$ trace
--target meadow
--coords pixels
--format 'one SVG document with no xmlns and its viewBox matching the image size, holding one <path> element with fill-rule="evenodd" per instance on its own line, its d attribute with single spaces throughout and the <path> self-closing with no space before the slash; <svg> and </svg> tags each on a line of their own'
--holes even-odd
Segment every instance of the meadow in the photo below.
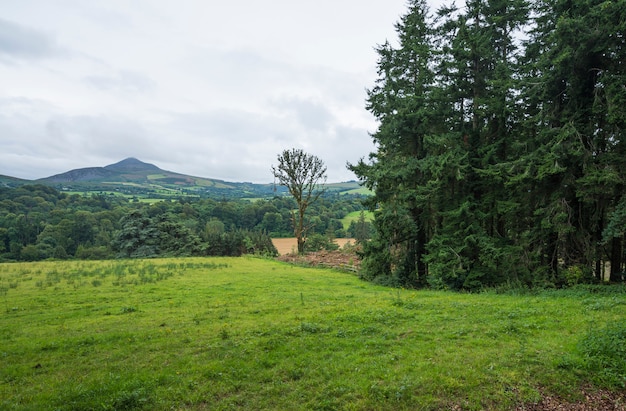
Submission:
<svg viewBox="0 0 626 411">
<path fill-rule="evenodd" d="M 355 211 L 349 213 L 343 218 L 341 220 L 343 228 L 347 230 L 352 222 L 358 222 L 361 215 L 361 211 Z M 363 213 L 366 222 L 372 222 L 374 218 L 374 212 L 365 210 Z"/>
<path fill-rule="evenodd" d="M 353 275 L 326 269 L 298 267 L 271 260 L 244 257 L 20 263 L 0 264 L 0 410 L 196 410 L 263 409 L 290 410 L 374 410 L 383 409 L 416 410 L 504 410 L 530 404 L 547 395 L 574 402 L 581 399 L 581 389 L 620 392 L 626 382 L 626 295 L 623 286 L 580 288 L 505 295 L 494 291 L 476 294 L 390 289 L 363 282 Z"/>
</svg>

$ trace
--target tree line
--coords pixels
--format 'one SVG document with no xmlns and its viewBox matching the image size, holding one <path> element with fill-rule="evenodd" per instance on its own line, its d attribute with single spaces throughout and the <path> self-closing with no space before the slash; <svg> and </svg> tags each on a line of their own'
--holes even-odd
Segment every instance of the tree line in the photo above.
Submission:
<svg viewBox="0 0 626 411">
<path fill-rule="evenodd" d="M 431 13 L 424 0 L 410 0 L 407 13 L 397 22 L 398 43 L 378 45 L 378 79 L 368 92 L 367 109 L 377 118 L 380 127 L 371 135 L 378 150 L 350 167 L 373 193 L 368 206 L 375 211 L 376 237 L 364 248 L 363 277 L 405 286 L 468 289 L 507 284 L 526 286 L 557 286 L 589 281 L 623 281 L 626 216 L 625 178 L 626 164 L 626 0 L 467 0 L 459 8 L 452 3 Z"/>
<path fill-rule="evenodd" d="M 227 200 L 202 199 L 182 197 L 178 199 L 146 203 L 130 200 L 120 196 L 101 194 L 86 196 L 67 194 L 45 185 L 26 185 L 15 188 L 0 188 L 0 261 L 78 258 L 90 259 L 201 255 L 240 255 L 249 253 L 275 255 L 276 251 L 271 242 L 271 237 L 293 237 L 291 221 L 292 210 L 296 207 L 294 200 L 287 195 L 253 201 L 240 199 Z M 356 229 L 345 230 L 340 220 L 349 213 L 363 209 L 360 196 L 327 194 L 310 207 L 310 216 L 307 221 L 311 228 L 311 233 L 331 237 L 347 237 Z"/>
</svg>

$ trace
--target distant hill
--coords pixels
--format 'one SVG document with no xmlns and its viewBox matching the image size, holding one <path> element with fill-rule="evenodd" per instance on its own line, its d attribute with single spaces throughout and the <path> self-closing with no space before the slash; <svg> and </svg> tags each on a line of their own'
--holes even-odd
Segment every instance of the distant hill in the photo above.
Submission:
<svg viewBox="0 0 626 411">
<path fill-rule="evenodd" d="M 32 181 L 3 175 L 0 175 L 0 187 L 15 187 L 26 184 L 31 183 L 31 182 Z"/>
<path fill-rule="evenodd" d="M 37 180 L 35 181 L 42 183 L 67 183 L 91 181 L 97 181 L 110 179 L 114 179 L 118 173 L 106 169 L 102 167 L 91 167 L 89 168 L 84 168 L 72 170 L 64 173 Z"/>
<path fill-rule="evenodd" d="M 261 184 L 234 182 L 228 182 L 221 180 L 191 176 L 161 169 L 155 165 L 143 162 L 135 158 L 127 158 L 119 162 L 102 167 L 91 167 L 76 169 L 37 180 L 29 180 L 19 179 L 7 176 L 0 176 L 0 186 L 13 187 L 25 184 L 45 184 L 64 191 L 79 192 L 110 192 L 140 197 L 161 198 L 185 195 L 219 198 L 260 198 L 283 194 L 287 191 L 282 187 L 271 184 Z M 327 185 L 328 191 L 351 193 L 359 193 L 363 190 L 356 181 Z"/>
<path fill-rule="evenodd" d="M 117 163 L 101 167 L 91 167 L 72 170 L 36 181 L 42 183 L 64 183 L 68 184 L 75 183 L 88 182 L 92 183 L 97 182 L 106 184 L 132 183 L 141 185 L 146 184 L 163 184 L 167 186 L 173 185 L 179 187 L 216 186 L 223 188 L 232 188 L 229 184 L 219 180 L 196 177 L 190 176 L 161 169 L 155 165 L 143 162 L 135 158 L 127 158 Z"/>
</svg>

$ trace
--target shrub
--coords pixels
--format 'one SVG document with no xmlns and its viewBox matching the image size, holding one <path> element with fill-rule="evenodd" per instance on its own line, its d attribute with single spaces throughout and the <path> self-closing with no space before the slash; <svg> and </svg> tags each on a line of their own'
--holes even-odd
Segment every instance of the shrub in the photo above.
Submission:
<svg viewBox="0 0 626 411">
<path fill-rule="evenodd" d="M 30 244 L 25 246 L 21 249 L 20 255 L 20 259 L 26 261 L 35 261 L 40 260 L 44 258 L 41 254 L 39 249 L 34 245 Z"/>
<path fill-rule="evenodd" d="M 79 245 L 76 252 L 75 257 L 79 259 L 92 260 L 100 260 L 110 258 L 111 254 L 108 248 L 104 246 L 87 246 Z"/>
<path fill-rule="evenodd" d="M 305 245 L 305 251 L 317 251 L 324 250 L 333 251 L 339 249 L 339 246 L 329 237 L 324 235 L 318 234 L 313 234 L 307 238 Z"/>
</svg>

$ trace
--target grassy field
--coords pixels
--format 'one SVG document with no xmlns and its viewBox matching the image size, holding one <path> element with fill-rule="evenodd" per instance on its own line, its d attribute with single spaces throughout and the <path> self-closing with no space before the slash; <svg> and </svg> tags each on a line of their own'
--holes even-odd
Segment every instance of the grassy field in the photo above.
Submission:
<svg viewBox="0 0 626 411">
<path fill-rule="evenodd" d="M 348 229 L 349 228 L 352 221 L 356 222 L 359 220 L 361 212 L 359 211 L 353 211 L 355 212 L 348 213 L 341 221 L 344 229 Z M 371 222 L 374 218 L 374 213 L 370 211 L 364 211 L 365 222 L 366 221 Z"/>
<path fill-rule="evenodd" d="M 389 289 L 360 281 L 356 276 L 328 270 L 296 267 L 273 261 L 251 258 L 194 258 L 158 260 L 0 264 L 0 410 L 217 410 L 240 409 L 374 410 L 383 409 L 416 410 L 506 410 L 548 394 L 577 400 L 582 386 L 603 386 L 618 391 L 626 381 L 623 359 L 626 348 L 626 295 L 623 288 L 584 289 L 528 295 L 470 294 Z"/>
</svg>

